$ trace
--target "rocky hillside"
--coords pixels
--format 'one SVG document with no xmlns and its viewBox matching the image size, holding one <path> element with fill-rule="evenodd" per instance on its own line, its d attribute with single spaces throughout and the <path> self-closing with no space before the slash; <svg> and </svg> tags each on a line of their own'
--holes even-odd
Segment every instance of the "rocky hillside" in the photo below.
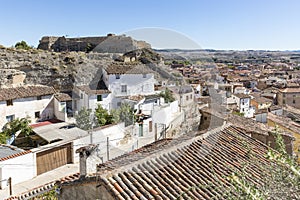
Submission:
<svg viewBox="0 0 300 200">
<path fill-rule="evenodd" d="M 80 52 L 53 52 L 35 49 L 27 50 L 20 50 L 13 48 L 1 48 L 0 49 L 0 87 L 3 87 L 11 85 L 17 85 L 21 82 L 28 84 L 41 84 L 51 86 L 60 91 L 70 91 L 74 84 L 88 84 L 94 80 L 100 80 L 102 67 L 106 66 L 115 61 L 123 62 L 125 61 L 119 59 L 126 56 L 121 54 L 103 53 L 96 53 L 92 52 L 88 53 Z M 164 78 L 170 79 L 172 76 L 162 69 L 164 67 L 161 58 L 158 54 L 151 56 L 151 51 L 147 51 L 147 59 L 144 55 L 140 55 L 139 59 L 135 61 L 145 65 L 154 71 L 157 79 Z M 147 60 L 147 63 L 140 62 Z"/>
</svg>

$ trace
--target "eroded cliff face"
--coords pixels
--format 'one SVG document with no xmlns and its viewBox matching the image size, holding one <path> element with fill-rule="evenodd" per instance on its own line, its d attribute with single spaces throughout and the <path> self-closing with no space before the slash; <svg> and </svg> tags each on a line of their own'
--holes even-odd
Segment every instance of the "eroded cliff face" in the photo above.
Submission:
<svg viewBox="0 0 300 200">
<path fill-rule="evenodd" d="M 65 52 L 59 53 L 33 49 L 31 50 L 19 50 L 11 48 L 2 48 L 0 51 L 0 81 L 2 87 L 7 86 L 24 84 L 41 84 L 51 86 L 60 91 L 70 91 L 74 84 L 87 84 L 93 80 L 98 73 L 101 72 L 101 68 L 113 61 L 114 57 L 120 56 L 115 54 L 105 54 L 74 52 Z"/>
<path fill-rule="evenodd" d="M 136 64 L 137 62 L 151 70 L 152 70 L 157 80 L 162 80 L 164 79 L 173 80 L 174 77 L 165 70 L 166 68 L 163 63 L 162 57 L 149 49 L 136 50 L 125 54 L 113 53 L 104 53 L 92 52 L 88 53 L 82 52 L 54 52 L 36 49 L 26 50 L 21 50 L 13 48 L 0 48 L 0 87 L 16 86 L 24 84 L 40 84 L 54 87 L 58 91 L 71 91 L 74 85 L 82 85 L 101 80 L 102 68 L 107 66 L 114 62 L 123 62 Z"/>
</svg>

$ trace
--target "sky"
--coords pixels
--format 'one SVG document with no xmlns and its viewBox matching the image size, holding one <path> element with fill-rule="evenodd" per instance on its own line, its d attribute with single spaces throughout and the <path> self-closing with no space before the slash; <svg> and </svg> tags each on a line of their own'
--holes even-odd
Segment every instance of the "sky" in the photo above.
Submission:
<svg viewBox="0 0 300 200">
<path fill-rule="evenodd" d="M 2 0 L 0 4 L 0 45 L 11 46 L 17 42 L 23 40 L 36 47 L 42 36 L 66 36 L 70 37 L 101 36 L 111 33 L 131 35 L 137 39 L 145 40 L 151 44 L 153 48 L 174 48 L 193 49 L 197 48 L 212 49 L 253 50 L 300 50 L 300 0 L 294 0 L 177 0 L 85 0 L 46 0 L 42 1 L 32 0 Z"/>
</svg>

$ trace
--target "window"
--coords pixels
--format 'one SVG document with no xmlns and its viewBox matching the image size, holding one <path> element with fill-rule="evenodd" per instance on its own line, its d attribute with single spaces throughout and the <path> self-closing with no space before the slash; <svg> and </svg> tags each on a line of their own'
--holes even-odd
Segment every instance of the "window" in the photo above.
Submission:
<svg viewBox="0 0 300 200">
<path fill-rule="evenodd" d="M 7 106 L 12 106 L 13 104 L 13 100 L 7 100 L 6 102 Z"/>
<path fill-rule="evenodd" d="M 40 118 L 40 112 L 38 111 L 36 112 L 35 113 L 35 118 Z"/>
<path fill-rule="evenodd" d="M 285 104 L 285 100 L 283 100 L 283 104 Z"/>
<path fill-rule="evenodd" d="M 15 119 L 15 115 L 8 115 L 10 116 L 6 116 L 7 123 L 8 122 L 10 122 L 14 120 Z"/>
<path fill-rule="evenodd" d="M 64 102 L 60 102 L 59 107 L 59 111 L 64 113 L 66 109 L 66 103 Z"/>
<path fill-rule="evenodd" d="M 186 99 L 187 101 L 189 98 L 187 94 Z"/>
<path fill-rule="evenodd" d="M 97 101 L 102 101 L 102 95 L 97 95 Z"/>
<path fill-rule="evenodd" d="M 193 98 L 191 93 L 190 98 L 191 100 Z"/>
<path fill-rule="evenodd" d="M 295 99 L 293 99 L 293 104 L 295 104 Z"/>
<path fill-rule="evenodd" d="M 37 96 L 37 100 L 41 100 L 43 98 L 41 96 Z"/>
<path fill-rule="evenodd" d="M 83 94 L 81 92 L 81 97 L 79 98 L 83 99 Z"/>
<path fill-rule="evenodd" d="M 148 76 L 145 74 L 143 74 L 143 78 L 146 78 Z"/>
<path fill-rule="evenodd" d="M 120 79 L 120 74 L 117 74 L 115 75 L 116 79 Z"/>
<path fill-rule="evenodd" d="M 122 85 L 121 88 L 121 92 L 127 92 L 127 85 Z"/>
<path fill-rule="evenodd" d="M 121 102 L 118 102 L 117 105 L 119 108 L 121 106 Z"/>
</svg>

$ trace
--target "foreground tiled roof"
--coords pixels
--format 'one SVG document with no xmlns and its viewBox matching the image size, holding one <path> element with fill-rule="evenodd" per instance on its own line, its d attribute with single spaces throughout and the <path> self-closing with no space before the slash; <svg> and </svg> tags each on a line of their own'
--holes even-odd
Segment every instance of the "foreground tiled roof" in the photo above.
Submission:
<svg viewBox="0 0 300 200">
<path fill-rule="evenodd" d="M 116 199 L 178 199 L 181 195 L 185 199 L 210 199 L 222 194 L 232 183 L 224 177 L 230 176 L 235 171 L 241 171 L 244 163 L 249 165 L 249 168 L 245 169 L 250 182 L 256 185 L 260 185 L 261 176 L 258 165 L 269 163 L 265 156 L 267 151 L 267 147 L 261 143 L 249 137 L 232 125 L 223 127 L 193 138 L 175 139 L 171 141 L 164 141 L 161 145 L 151 149 L 151 153 L 143 149 L 130 155 L 123 156 L 122 158 L 104 164 L 98 165 L 98 173 L 100 177 L 101 183 L 110 193 Z M 255 158 L 257 162 L 252 162 L 249 157 L 249 149 L 252 149 L 252 154 Z"/>
<path fill-rule="evenodd" d="M 7 88 L 0 88 L 0 101 L 16 99 L 23 98 L 41 96 L 46 95 L 50 95 L 55 93 L 54 89 L 51 87 L 39 85 L 34 85 L 30 86 L 26 86 Z"/>
</svg>

